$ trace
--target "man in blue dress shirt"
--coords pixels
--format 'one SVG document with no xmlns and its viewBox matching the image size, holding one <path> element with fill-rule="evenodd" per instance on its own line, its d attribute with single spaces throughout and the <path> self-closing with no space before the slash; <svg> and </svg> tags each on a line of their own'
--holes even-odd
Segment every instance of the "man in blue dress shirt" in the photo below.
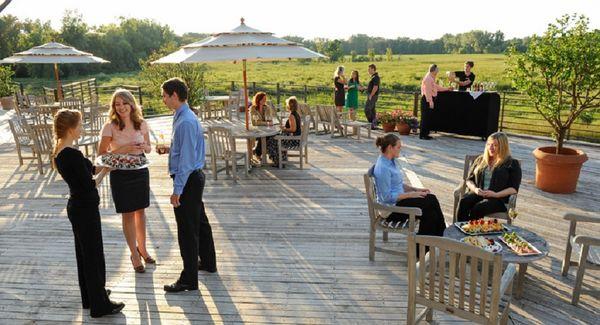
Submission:
<svg viewBox="0 0 600 325">
<path fill-rule="evenodd" d="M 179 278 L 175 283 L 163 286 L 166 292 L 177 292 L 198 289 L 198 269 L 212 273 L 217 272 L 214 244 L 212 234 L 212 230 L 206 215 L 202 198 L 205 181 L 205 177 L 202 169 L 205 162 L 205 146 L 202 126 L 187 103 L 188 88 L 184 81 L 178 78 L 172 78 L 162 83 L 162 96 L 164 104 L 174 112 L 172 140 L 169 151 L 169 173 L 174 181 L 174 186 L 170 201 L 173 206 L 176 219 L 179 245 L 184 267 Z"/>
</svg>

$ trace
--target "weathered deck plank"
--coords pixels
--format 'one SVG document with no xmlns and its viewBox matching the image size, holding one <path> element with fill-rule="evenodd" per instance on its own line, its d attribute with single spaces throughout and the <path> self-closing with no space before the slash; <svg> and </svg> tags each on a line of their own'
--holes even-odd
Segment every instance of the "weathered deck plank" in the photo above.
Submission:
<svg viewBox="0 0 600 325">
<path fill-rule="evenodd" d="M 151 205 L 148 211 L 148 240 L 151 252 L 159 264 L 140 276 L 133 273 L 121 229 L 121 217 L 115 213 L 106 181 L 101 188 L 103 227 L 108 283 L 113 292 L 112 298 L 127 303 L 123 315 L 92 321 L 98 323 L 336 323 L 403 323 L 406 318 L 406 268 L 404 258 L 377 253 L 375 262 L 368 262 L 368 219 L 361 176 L 378 156 L 372 140 L 342 139 L 311 135 L 308 169 L 258 169 L 235 185 L 223 175 L 215 182 L 208 173 L 204 198 L 214 234 L 219 266 L 219 274 L 200 274 L 200 293 L 165 295 L 161 286 L 177 278 L 181 265 L 176 238 L 174 216 L 169 204 L 171 181 L 166 172 L 166 159 L 151 153 Z M 0 317 L 0 323 L 68 323 L 92 320 L 80 309 L 72 235 L 65 211 L 66 187 L 56 172 L 41 177 L 33 164 L 19 167 L 13 144 L 0 141 Z M 529 266 L 523 299 L 514 302 L 511 316 L 516 323 L 592 323 L 598 319 L 600 306 L 598 293 L 582 295 L 579 308 L 569 304 L 575 271 L 566 278 L 559 275 L 568 224 L 560 218 L 565 211 L 600 211 L 597 194 L 600 189 L 600 148 L 585 147 L 590 159 L 584 166 L 577 194 L 564 196 L 544 193 L 533 187 L 534 167 L 531 152 L 541 141 L 524 138 L 511 138 L 514 156 L 522 161 L 524 176 L 518 204 L 520 214 L 516 223 L 547 238 L 551 245 L 551 256 Z M 451 221 L 451 194 L 460 176 L 464 154 L 481 152 L 484 142 L 445 135 L 427 142 L 411 137 L 404 137 L 403 155 L 425 186 L 431 188 L 442 204 L 447 222 Z M 584 280 L 584 288 L 600 288 L 600 274 L 589 271 Z M 435 319 L 442 323 L 457 323 L 462 321 L 436 312 Z M 167 118 L 150 121 L 154 127 L 169 126 Z M 402 249 L 402 244 L 391 235 L 388 247 Z M 580 229 L 582 233 L 599 234 L 598 226 Z"/>
</svg>

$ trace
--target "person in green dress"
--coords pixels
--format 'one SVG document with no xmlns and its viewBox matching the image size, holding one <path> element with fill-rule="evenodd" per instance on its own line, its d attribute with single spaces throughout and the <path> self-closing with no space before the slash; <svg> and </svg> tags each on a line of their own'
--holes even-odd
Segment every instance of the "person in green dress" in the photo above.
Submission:
<svg viewBox="0 0 600 325">
<path fill-rule="evenodd" d="M 360 84 L 358 71 L 354 70 L 351 74 L 351 77 L 347 84 L 347 90 L 345 103 L 345 107 L 349 112 L 349 117 L 352 121 L 356 119 L 356 111 L 358 108 L 358 92 L 363 90 L 363 88 Z"/>
</svg>

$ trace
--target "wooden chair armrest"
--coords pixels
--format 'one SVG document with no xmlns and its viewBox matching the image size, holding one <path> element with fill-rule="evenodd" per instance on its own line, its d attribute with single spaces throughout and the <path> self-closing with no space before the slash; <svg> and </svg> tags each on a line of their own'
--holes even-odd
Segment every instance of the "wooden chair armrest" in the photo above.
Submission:
<svg viewBox="0 0 600 325">
<path fill-rule="evenodd" d="M 513 284 L 513 280 L 517 272 L 516 265 L 512 263 L 508 264 L 503 274 L 501 279 L 500 290 L 500 297 L 504 296 L 505 293 L 508 288 Z"/>
<path fill-rule="evenodd" d="M 596 246 L 600 246 L 600 239 L 599 237 L 595 237 L 582 235 L 578 235 L 572 238 L 575 243 L 582 245 Z"/>
<path fill-rule="evenodd" d="M 466 184 L 464 181 L 460 181 L 462 182 L 454 189 L 453 193 L 454 197 L 458 199 L 459 198 L 461 197 L 465 190 Z"/>
<path fill-rule="evenodd" d="M 572 213 L 566 213 L 563 217 L 564 220 L 568 220 L 573 222 L 585 222 L 600 223 L 600 217 L 593 216 L 589 215 L 583 215 Z"/>
<path fill-rule="evenodd" d="M 421 216 L 422 212 L 420 208 L 404 207 L 394 206 L 381 204 L 373 201 L 373 207 L 376 211 L 378 210 L 395 213 L 407 214 L 409 217 L 409 231 L 414 233 L 416 222 L 416 216 Z M 383 218 L 386 218 L 390 215 L 388 215 Z"/>
</svg>

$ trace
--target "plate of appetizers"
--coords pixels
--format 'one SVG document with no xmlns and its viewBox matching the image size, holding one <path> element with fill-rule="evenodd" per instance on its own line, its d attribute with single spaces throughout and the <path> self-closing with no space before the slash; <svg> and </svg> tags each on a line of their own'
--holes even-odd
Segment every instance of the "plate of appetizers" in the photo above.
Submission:
<svg viewBox="0 0 600 325">
<path fill-rule="evenodd" d="M 483 236 L 468 236 L 461 239 L 460 241 L 483 249 L 489 252 L 498 253 L 502 251 L 502 247 L 500 243 L 491 238 L 487 238 Z"/>
<path fill-rule="evenodd" d="M 145 156 L 141 155 L 115 154 L 109 153 L 97 157 L 95 162 L 97 166 L 106 167 L 123 170 L 134 170 L 146 168 L 150 165 L 149 161 Z"/>
<path fill-rule="evenodd" d="M 537 255 L 541 253 L 537 248 L 528 242 L 520 236 L 515 232 L 505 233 L 497 237 L 519 256 Z"/>
<path fill-rule="evenodd" d="M 454 225 L 460 230 L 464 233 L 468 235 L 480 235 L 499 234 L 507 231 L 507 228 L 496 219 L 478 219 L 462 222 L 456 222 Z"/>
</svg>

